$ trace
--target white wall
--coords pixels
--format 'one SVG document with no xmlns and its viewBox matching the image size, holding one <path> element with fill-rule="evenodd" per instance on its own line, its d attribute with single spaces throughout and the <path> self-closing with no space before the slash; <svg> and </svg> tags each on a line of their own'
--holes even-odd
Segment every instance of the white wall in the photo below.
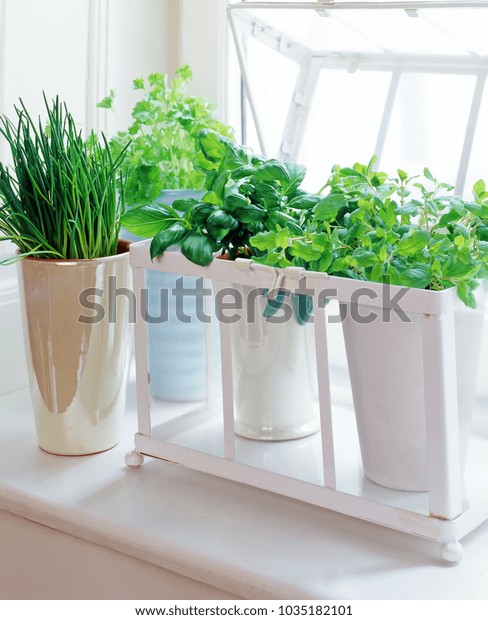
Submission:
<svg viewBox="0 0 488 620">
<path fill-rule="evenodd" d="M 170 0 L 62 0 L 0 0 L 0 112 L 12 113 L 12 105 L 22 96 L 34 114 L 42 109 L 42 90 L 50 97 L 58 95 L 65 100 L 74 116 L 82 124 L 97 126 L 105 122 L 95 107 L 97 102 L 112 88 L 119 90 L 118 111 L 122 118 L 130 108 L 130 102 L 124 98 L 124 91 L 129 92 L 133 78 L 155 71 L 166 71 L 168 67 L 168 40 L 165 34 L 168 27 L 168 8 Z"/>
<path fill-rule="evenodd" d="M 43 112 L 43 90 L 49 99 L 58 95 L 67 105 L 80 126 L 109 131 L 127 126 L 133 101 L 132 80 L 155 71 L 168 71 L 170 67 L 171 49 L 175 42 L 166 33 L 176 30 L 172 24 L 170 7 L 177 5 L 180 0 L 42 0 L 0 0 L 0 112 L 14 118 L 13 107 L 21 96 L 34 118 Z M 109 93 L 110 87 L 117 90 L 117 115 L 96 108 L 96 103 Z M 12 254 L 12 247 L 4 242 L 0 244 L 0 258 Z M 0 158 L 4 161 L 9 156 L 4 141 L 0 139 Z M 4 277 L 0 270 L 0 279 Z"/>
</svg>

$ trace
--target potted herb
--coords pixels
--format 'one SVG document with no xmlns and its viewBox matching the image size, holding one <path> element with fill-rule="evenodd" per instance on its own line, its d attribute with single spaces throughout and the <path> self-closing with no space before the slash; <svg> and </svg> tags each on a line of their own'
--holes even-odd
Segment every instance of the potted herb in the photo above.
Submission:
<svg viewBox="0 0 488 620">
<path fill-rule="evenodd" d="M 303 249 L 300 264 L 311 270 L 325 271 L 331 275 L 404 287 L 442 291 L 455 287 L 460 299 L 455 315 L 458 397 L 462 456 L 465 460 L 480 348 L 484 304 L 482 294 L 475 298 L 479 283 L 488 273 L 488 244 L 486 240 L 486 224 L 488 220 L 488 194 L 483 180 L 474 185 L 472 200 L 463 200 L 454 194 L 451 186 L 437 181 L 427 168 L 422 176 L 411 177 L 401 169 L 393 179 L 383 172 L 373 171 L 373 158 L 368 165 L 357 164 L 350 168 L 335 167 L 325 186 L 329 192 L 313 209 L 301 235 L 260 233 L 250 240 L 250 245 L 267 253 L 253 260 L 284 265 L 298 264 L 290 250 L 298 242 Z M 391 488 L 422 491 L 428 489 L 423 372 L 423 342 L 421 314 L 402 315 L 392 312 L 384 320 L 382 311 L 368 306 L 366 294 L 363 302 L 345 309 L 344 334 L 363 461 L 367 476 L 374 481 Z"/>
<path fill-rule="evenodd" d="M 194 97 L 187 94 L 186 89 L 193 76 L 190 68 L 185 64 L 177 70 L 175 78 L 170 80 L 166 74 L 158 73 L 150 74 L 147 79 L 139 78 L 133 81 L 134 89 L 141 94 L 132 111 L 132 124 L 127 130 L 119 132 L 111 138 L 110 145 L 115 158 L 126 148 L 122 168 L 126 179 L 125 190 L 127 207 L 156 202 L 172 206 L 174 200 L 201 197 L 204 189 L 205 172 L 192 165 L 196 150 L 196 135 L 204 128 L 216 130 L 227 136 L 232 136 L 232 129 L 218 121 L 215 112 L 215 105 L 204 97 Z M 191 318 L 191 323 L 182 323 L 176 319 L 175 300 L 171 293 L 175 288 L 178 275 L 147 272 L 148 312 L 153 322 L 149 323 L 149 362 L 151 377 L 151 392 L 154 397 L 165 400 L 204 400 L 206 393 L 205 325 L 196 319 L 196 300 L 188 295 L 184 302 L 184 313 Z M 161 306 L 161 288 L 169 291 L 169 308 L 166 322 Z M 140 228 L 136 238 L 123 230 L 123 236 L 132 240 L 152 236 L 152 230 Z M 114 108 L 114 91 L 98 105 L 104 108 Z M 184 289 L 196 289 L 195 278 L 183 277 Z"/>
<path fill-rule="evenodd" d="M 123 421 L 130 341 L 127 325 L 128 308 L 125 302 L 118 306 L 116 318 L 109 312 L 110 298 L 116 287 L 127 287 L 130 283 L 128 244 L 119 240 L 123 183 L 117 198 L 116 181 L 123 153 L 115 158 L 105 142 L 101 144 L 92 136 L 86 143 L 65 105 L 56 98 L 50 105 L 46 99 L 47 127 L 33 120 L 22 101 L 16 109 L 16 122 L 3 115 L 0 120 L 0 134 L 10 148 L 13 165 L 0 164 L 0 232 L 18 246 L 20 288 L 30 386 L 40 448 L 49 452 L 67 455 L 88 454 L 108 449 L 119 442 Z"/>
<path fill-rule="evenodd" d="M 232 260 L 239 256 L 248 257 L 252 251 L 249 241 L 258 234 L 279 234 L 288 230 L 300 235 L 305 215 L 321 198 L 303 192 L 299 187 L 305 175 L 305 167 L 292 163 L 283 163 L 253 155 L 249 151 L 214 131 L 206 129 L 198 133 L 198 151 L 194 162 L 206 175 L 206 193 L 201 199 L 193 198 L 174 202 L 172 207 L 161 205 L 141 206 L 125 213 L 123 225 L 137 235 L 150 230 L 153 237 L 150 248 L 152 259 L 177 244 L 188 259 L 200 265 L 207 265 L 217 252 Z M 237 287 L 233 285 L 241 297 L 241 320 L 232 326 L 236 394 L 236 432 L 247 437 L 266 440 L 295 438 L 313 433 L 318 429 L 318 419 L 310 368 L 311 347 L 307 338 L 309 303 L 292 296 L 289 300 L 273 298 L 269 303 L 263 293 L 256 295 L 252 287 Z M 276 323 L 272 317 L 285 301 L 293 306 L 294 320 Z M 255 322 L 250 321 L 245 312 L 249 295 L 256 300 Z M 290 251 L 301 252 L 298 245 Z"/>
</svg>

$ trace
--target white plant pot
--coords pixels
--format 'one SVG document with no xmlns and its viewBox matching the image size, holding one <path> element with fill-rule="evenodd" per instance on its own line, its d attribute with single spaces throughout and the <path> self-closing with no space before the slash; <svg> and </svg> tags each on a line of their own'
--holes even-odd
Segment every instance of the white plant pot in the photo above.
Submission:
<svg viewBox="0 0 488 620">
<path fill-rule="evenodd" d="M 428 491 L 426 426 L 424 394 L 422 320 L 421 314 L 408 314 L 411 323 L 402 322 L 396 313 L 392 312 L 390 322 L 381 321 L 381 310 L 360 304 L 355 306 L 356 314 L 374 316 L 374 321 L 367 323 L 360 323 L 351 317 L 352 304 L 347 306 L 347 316 L 343 323 L 343 328 L 362 458 L 365 474 L 373 482 L 392 489 L 411 491 Z M 455 312 L 455 336 L 461 461 L 464 467 L 467 451 L 484 319 L 484 303 L 480 302 L 477 310 L 468 309 L 459 300 Z"/>
<path fill-rule="evenodd" d="M 86 260 L 54 260 L 27 258 L 19 262 L 20 289 L 24 324 L 24 332 L 31 393 L 39 445 L 45 451 L 60 455 L 80 455 L 94 453 L 109 449 L 118 443 L 122 438 L 131 337 L 128 323 L 129 305 L 127 298 L 122 296 L 114 303 L 114 289 L 130 288 L 131 280 L 127 242 L 120 242 L 117 256 Z M 92 291 L 84 304 L 80 295 L 88 289 Z M 116 316 L 109 314 L 116 306 Z M 116 285 L 110 294 L 110 283 Z"/>
<path fill-rule="evenodd" d="M 300 326 L 295 318 L 279 324 L 274 323 L 263 315 L 268 300 L 262 294 L 255 299 L 255 321 L 251 323 L 246 311 L 248 296 L 254 288 L 246 286 L 237 286 L 243 297 L 244 305 L 238 321 L 231 326 L 232 340 L 235 417 L 235 432 L 243 437 L 260 440 L 283 440 L 299 438 L 315 433 L 319 428 L 318 402 L 314 399 L 316 374 L 314 365 L 313 326 L 310 322 Z"/>
</svg>

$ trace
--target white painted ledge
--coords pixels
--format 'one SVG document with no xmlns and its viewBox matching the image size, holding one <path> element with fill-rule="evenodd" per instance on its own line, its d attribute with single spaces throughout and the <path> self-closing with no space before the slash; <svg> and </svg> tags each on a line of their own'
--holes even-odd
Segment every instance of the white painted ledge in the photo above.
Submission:
<svg viewBox="0 0 488 620">
<path fill-rule="evenodd" d="M 17 274 L 15 264 L 7 267 L 0 265 L 0 388 L 0 395 L 24 387 L 28 385 L 21 317 L 19 301 Z"/>
<path fill-rule="evenodd" d="M 57 457 L 38 450 L 27 389 L 0 396 L 0 508 L 6 520 L 0 521 L 0 591 L 3 599 L 13 595 L 28 598 L 34 587 L 35 573 L 27 569 L 31 565 L 43 565 L 48 576 L 51 563 L 39 561 L 38 526 L 46 526 L 51 532 L 70 539 L 70 544 L 53 546 L 53 566 L 74 561 L 69 551 L 73 545 L 87 558 L 94 545 L 105 551 L 115 570 L 119 556 L 134 561 L 133 580 L 129 566 L 121 575 L 117 592 L 124 592 L 124 582 L 129 598 L 138 598 L 133 587 L 141 566 L 161 570 L 161 580 L 186 579 L 183 589 L 172 589 L 183 598 L 195 598 L 302 599 L 486 599 L 488 595 L 488 525 L 483 526 L 464 539 L 465 559 L 457 566 L 448 567 L 438 560 L 439 545 L 346 517 L 279 496 L 198 473 L 170 463 L 148 459 L 141 470 L 131 471 L 124 466 L 124 453 L 132 447 L 135 428 L 133 384 L 130 388 L 126 439 L 109 452 L 86 457 Z M 89 598 L 92 593 L 84 580 L 74 578 L 68 590 L 73 598 Z M 7 534 L 6 519 L 13 528 L 17 519 L 22 525 L 23 536 Z M 18 540 L 18 554 L 12 551 L 13 540 Z M 147 590 L 141 585 L 140 598 L 147 598 Z"/>
</svg>

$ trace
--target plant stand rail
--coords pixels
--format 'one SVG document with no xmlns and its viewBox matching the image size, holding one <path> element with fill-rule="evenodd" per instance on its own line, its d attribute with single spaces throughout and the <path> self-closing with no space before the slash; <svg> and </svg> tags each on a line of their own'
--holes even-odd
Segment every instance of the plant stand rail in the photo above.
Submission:
<svg viewBox="0 0 488 620">
<path fill-rule="evenodd" d="M 145 318 L 136 312 L 136 357 L 138 424 L 134 451 L 127 454 L 126 464 L 130 467 L 140 467 L 145 455 L 180 464 L 193 469 L 283 495 L 347 515 L 441 543 L 441 557 L 448 562 L 458 562 L 462 556 L 461 539 L 488 519 L 488 490 L 485 483 L 488 460 L 485 456 L 488 438 L 480 435 L 471 438 L 470 457 L 464 483 L 461 471 L 457 411 L 457 391 L 453 318 L 457 300 L 454 290 L 438 292 L 390 287 L 389 300 L 403 290 L 402 310 L 422 315 L 423 353 L 426 370 L 424 380 L 428 458 L 429 492 L 421 493 L 391 491 L 371 482 L 363 476 L 360 457 L 354 437 L 355 424 L 351 403 L 333 404 L 328 350 L 327 306 L 322 303 L 325 291 L 328 299 L 334 298 L 341 304 L 350 304 L 365 283 L 292 268 L 283 269 L 267 268 L 242 258 L 235 262 L 216 260 L 204 268 L 190 262 L 179 253 L 169 252 L 152 262 L 149 255 L 149 241 L 132 244 L 131 255 L 136 299 L 140 300 L 145 284 L 145 270 L 152 269 L 204 278 L 219 283 L 231 283 L 272 290 L 277 288 L 295 290 L 301 280 L 314 300 L 314 328 L 321 431 L 313 436 L 294 441 L 262 442 L 237 437 L 234 432 L 234 410 L 231 333 L 228 323 L 220 323 L 222 366 L 222 397 L 207 398 L 208 402 L 177 409 L 167 408 L 163 422 L 153 413 L 161 406 L 150 401 L 147 360 L 147 332 Z M 378 308 L 388 307 L 383 284 L 368 283 L 368 305 Z"/>
</svg>

